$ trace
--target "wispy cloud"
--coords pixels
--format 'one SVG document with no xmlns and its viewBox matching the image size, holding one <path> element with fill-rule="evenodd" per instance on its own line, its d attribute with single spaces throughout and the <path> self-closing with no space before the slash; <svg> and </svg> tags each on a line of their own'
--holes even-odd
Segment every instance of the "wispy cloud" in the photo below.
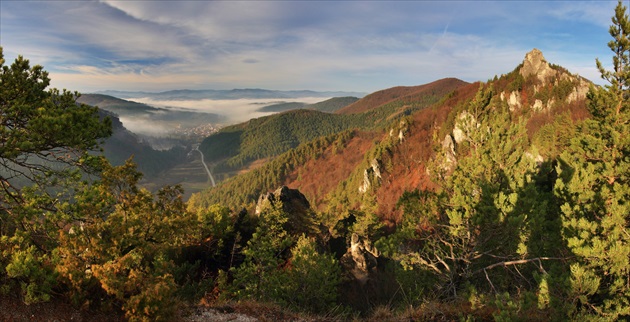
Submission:
<svg viewBox="0 0 630 322">
<path fill-rule="evenodd" d="M 164 90 L 176 88 L 217 88 L 256 87 L 280 89 L 298 89 L 370 91 L 392 86 L 426 83 L 442 77 L 458 77 L 469 81 L 482 80 L 512 70 L 532 47 L 542 49 L 549 61 L 587 72 L 585 76 L 598 78 L 591 68 L 595 57 L 606 57 L 607 28 L 615 1 L 546 2 L 532 1 L 417 1 L 322 2 L 306 1 L 123 1 L 103 0 L 98 2 L 58 1 L 1 2 L 0 37 L 8 59 L 21 54 L 50 70 L 54 86 L 87 91 L 110 89 L 135 90 Z"/>
</svg>

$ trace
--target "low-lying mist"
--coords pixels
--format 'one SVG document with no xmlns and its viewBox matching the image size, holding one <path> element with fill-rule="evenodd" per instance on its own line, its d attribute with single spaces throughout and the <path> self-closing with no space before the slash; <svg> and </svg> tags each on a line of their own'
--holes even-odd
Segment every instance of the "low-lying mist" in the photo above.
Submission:
<svg viewBox="0 0 630 322">
<path fill-rule="evenodd" d="M 125 128 L 134 133 L 148 136 L 157 137 L 165 137 L 174 131 L 172 128 L 166 124 L 162 124 L 148 118 L 135 116 L 136 117 L 119 117 L 120 120 Z"/>
<path fill-rule="evenodd" d="M 299 102 L 308 104 L 312 104 L 329 99 L 320 97 L 287 98 L 269 99 L 245 99 L 223 100 L 204 99 L 200 100 L 160 100 L 144 97 L 146 98 L 139 98 L 127 99 L 132 101 L 162 108 L 178 108 L 191 109 L 200 112 L 214 113 L 227 117 L 226 125 L 244 122 L 251 119 L 274 114 L 274 112 L 259 112 L 260 107 L 286 102 Z"/>
</svg>

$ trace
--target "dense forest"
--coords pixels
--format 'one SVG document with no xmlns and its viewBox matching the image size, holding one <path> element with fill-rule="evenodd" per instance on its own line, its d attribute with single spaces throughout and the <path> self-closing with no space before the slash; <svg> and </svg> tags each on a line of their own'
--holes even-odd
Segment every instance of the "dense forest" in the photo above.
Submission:
<svg viewBox="0 0 630 322">
<path fill-rule="evenodd" d="M 384 99 L 383 93 L 349 105 L 354 111 L 334 114 L 310 110 L 290 111 L 228 127 L 207 138 L 200 147 L 216 169 L 240 169 L 255 161 L 267 160 L 262 166 L 230 178 L 184 202 L 180 186 L 166 186 L 154 194 L 138 186 L 142 175 L 133 160 L 114 166 L 97 151 L 112 133 L 112 121 L 93 107 L 76 102 L 79 93 L 49 89 L 48 73 L 22 57 L 6 66 L 0 50 L 0 187 L 0 298 L 17 297 L 26 305 L 58 299 L 92 312 L 106 312 L 132 320 L 179 320 L 186 306 L 205 305 L 230 310 L 256 302 L 261 312 L 270 308 L 284 312 L 280 316 L 310 320 L 466 320 L 577 320 L 630 320 L 630 20 L 625 6 L 619 1 L 611 28 L 612 71 L 596 59 L 596 65 L 607 85 L 600 86 L 546 61 L 536 48 L 511 72 L 480 83 L 443 81 L 409 96 L 404 87 L 396 97 Z M 369 99 L 380 102 L 367 108 Z"/>
</svg>

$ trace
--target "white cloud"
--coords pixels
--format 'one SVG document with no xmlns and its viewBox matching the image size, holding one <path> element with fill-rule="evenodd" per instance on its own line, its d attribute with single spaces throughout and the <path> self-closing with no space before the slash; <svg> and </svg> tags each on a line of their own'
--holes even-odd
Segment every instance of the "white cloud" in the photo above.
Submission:
<svg viewBox="0 0 630 322">
<path fill-rule="evenodd" d="M 589 47 L 590 43 L 577 31 L 562 28 L 562 23 L 594 21 L 596 25 L 608 24 L 614 2 L 603 5 L 593 2 L 441 2 L 437 1 L 399 2 L 211 1 L 104 1 L 98 2 L 56 1 L 31 4 L 12 3 L 2 14 L 3 29 L 12 31 L 1 35 L 6 52 L 21 52 L 36 63 L 43 63 L 50 72 L 54 85 L 85 91 L 109 89 L 132 90 L 164 90 L 178 88 L 211 88 L 258 87 L 278 89 L 300 89 L 369 91 L 391 86 L 421 84 L 445 77 L 458 77 L 469 81 L 480 80 L 511 71 L 532 47 L 556 53 L 557 60 L 549 60 L 567 67 L 588 68 L 596 56 L 607 56 Z M 570 52 L 576 40 L 581 40 L 580 55 Z M 25 19 L 18 19 L 20 7 Z M 597 46 L 605 48 L 605 42 Z"/>
</svg>

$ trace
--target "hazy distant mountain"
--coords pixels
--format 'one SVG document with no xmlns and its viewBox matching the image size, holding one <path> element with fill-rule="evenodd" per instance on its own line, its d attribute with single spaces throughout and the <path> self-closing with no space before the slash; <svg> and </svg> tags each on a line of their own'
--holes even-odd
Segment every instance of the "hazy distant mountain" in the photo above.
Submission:
<svg viewBox="0 0 630 322">
<path fill-rule="evenodd" d="M 298 109 L 308 109 L 315 110 L 323 112 L 328 112 L 332 113 L 359 100 L 360 99 L 356 97 L 334 97 L 317 103 L 311 104 L 304 103 L 300 102 L 284 102 L 266 106 L 265 106 L 257 110 L 260 112 L 280 112 Z"/>
<path fill-rule="evenodd" d="M 242 99 L 246 98 L 251 99 L 287 98 L 320 97 L 324 98 L 348 96 L 363 97 L 366 93 L 356 92 L 325 91 L 323 92 L 306 90 L 284 91 L 260 89 L 205 90 L 190 90 L 184 89 L 182 90 L 175 90 L 160 92 L 122 91 L 109 90 L 97 92 L 99 94 L 103 94 L 125 99 L 132 98 L 150 98 L 158 100 L 189 100 L 212 99 L 216 100 L 237 99 Z"/>
</svg>

